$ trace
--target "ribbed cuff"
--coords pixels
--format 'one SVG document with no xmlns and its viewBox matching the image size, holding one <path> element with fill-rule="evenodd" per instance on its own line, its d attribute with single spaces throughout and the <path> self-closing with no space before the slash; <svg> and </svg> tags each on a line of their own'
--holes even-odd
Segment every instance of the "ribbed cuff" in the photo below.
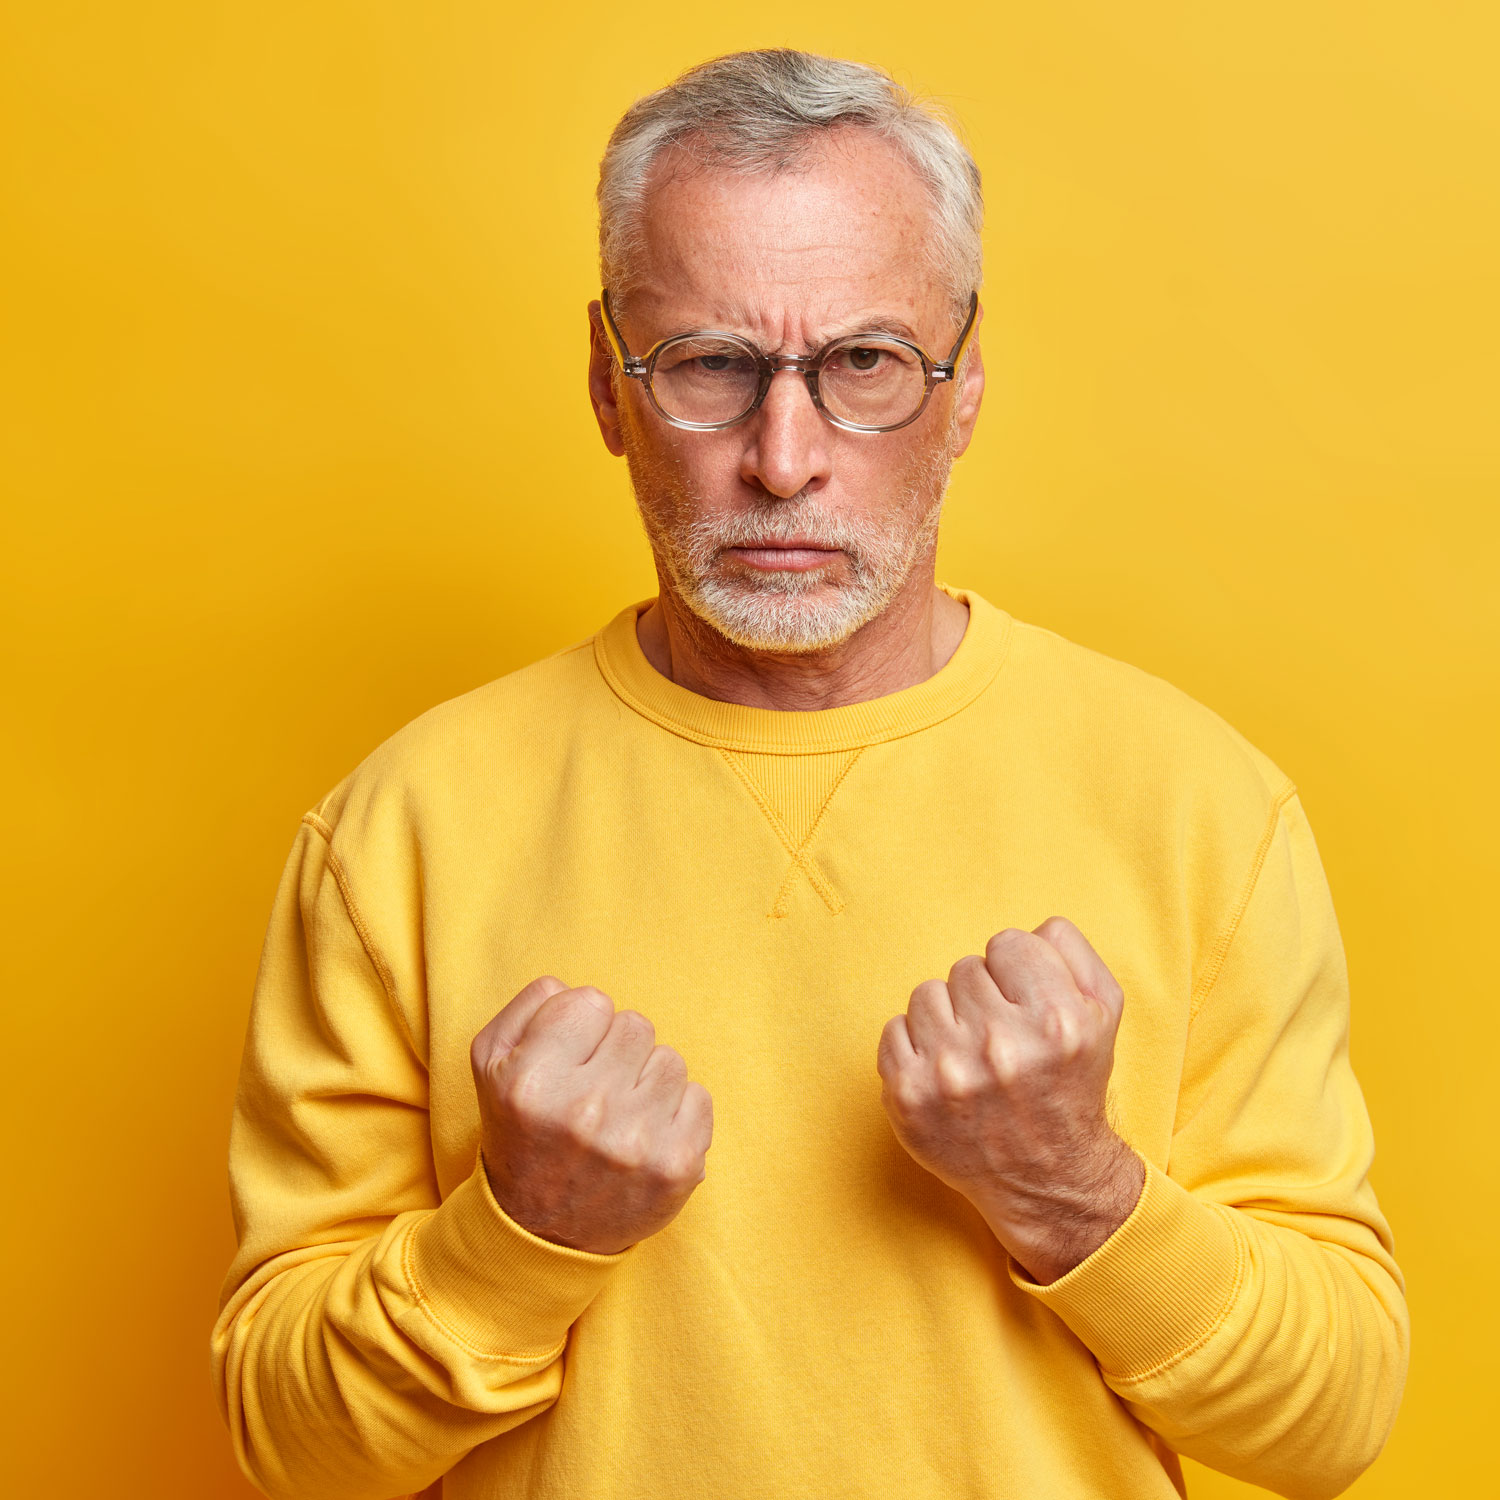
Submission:
<svg viewBox="0 0 1500 1500">
<path fill-rule="evenodd" d="M 1092 1254 L 1059 1279 L 1045 1286 L 1032 1282 L 1011 1261 L 1008 1272 L 1014 1284 L 1056 1312 L 1097 1358 L 1102 1368 L 1119 1379 L 1142 1379 L 1199 1348 L 1221 1326 L 1239 1292 L 1245 1251 L 1224 1209 L 1198 1199 L 1142 1156 L 1146 1176 L 1142 1193 L 1130 1215 Z"/>
<path fill-rule="evenodd" d="M 446 1335 L 478 1354 L 527 1362 L 555 1355 L 573 1324 L 631 1248 L 605 1256 L 545 1241 L 513 1221 L 496 1202 L 481 1160 L 477 1158 L 473 1173 L 411 1231 L 402 1256 L 402 1267 L 414 1299 Z"/>
</svg>

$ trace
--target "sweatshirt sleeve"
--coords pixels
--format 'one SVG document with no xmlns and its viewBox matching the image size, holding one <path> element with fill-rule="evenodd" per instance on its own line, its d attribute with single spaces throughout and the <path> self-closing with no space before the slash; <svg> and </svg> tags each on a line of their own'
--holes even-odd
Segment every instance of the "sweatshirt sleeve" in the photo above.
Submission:
<svg viewBox="0 0 1500 1500">
<path fill-rule="evenodd" d="M 1243 900 L 1198 981 L 1169 1162 L 1145 1159 L 1146 1183 L 1131 1216 L 1092 1255 L 1055 1282 L 1040 1287 L 1012 1263 L 1011 1280 L 1060 1316 L 1096 1357 L 1109 1387 L 1175 1450 L 1215 1469 L 1297 1500 L 1336 1496 L 1375 1460 L 1390 1432 L 1403 1391 L 1409 1348 L 1408 1312 L 1390 1230 L 1367 1178 L 1374 1152 L 1371 1123 L 1348 1054 L 1349 994 L 1344 950 L 1319 852 L 1296 790 L 1288 784 L 1271 814 Z"/>
<path fill-rule="evenodd" d="M 301 826 L 279 886 L 257 977 L 230 1131 L 229 1180 L 238 1248 L 222 1291 L 210 1349 L 216 1393 L 243 1474 L 275 1500 L 377 1500 L 423 1489 L 475 1447 L 546 1409 L 560 1395 L 567 1331 L 623 1257 L 572 1250 L 534 1236 L 499 1209 L 478 1159 L 470 1176 L 440 1200 L 430 1144 L 427 1071 L 413 1033 L 321 821 L 311 816 Z"/>
</svg>

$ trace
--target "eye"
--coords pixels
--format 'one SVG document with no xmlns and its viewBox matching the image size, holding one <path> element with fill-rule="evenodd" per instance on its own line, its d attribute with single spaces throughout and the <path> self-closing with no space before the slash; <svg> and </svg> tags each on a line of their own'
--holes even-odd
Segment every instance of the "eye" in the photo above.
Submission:
<svg viewBox="0 0 1500 1500">
<path fill-rule="evenodd" d="M 865 372 L 871 371 L 877 366 L 884 351 L 871 347 L 852 346 L 846 350 L 846 357 L 851 367 L 856 371 Z"/>
<path fill-rule="evenodd" d="M 699 355 L 697 362 L 704 371 L 712 373 L 721 372 L 727 368 L 730 363 L 730 356 L 722 354 Z"/>
</svg>

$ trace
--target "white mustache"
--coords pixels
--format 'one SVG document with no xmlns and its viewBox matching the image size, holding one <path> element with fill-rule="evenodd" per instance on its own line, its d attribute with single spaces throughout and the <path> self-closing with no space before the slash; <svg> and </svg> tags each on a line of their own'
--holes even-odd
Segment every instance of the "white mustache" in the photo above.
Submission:
<svg viewBox="0 0 1500 1500">
<path fill-rule="evenodd" d="M 812 546 L 861 551 L 867 533 L 839 517 L 812 509 L 787 510 L 779 508 L 728 517 L 701 517 L 690 523 L 687 528 L 693 544 L 718 548 L 753 545 L 757 543 L 802 541 Z"/>
</svg>

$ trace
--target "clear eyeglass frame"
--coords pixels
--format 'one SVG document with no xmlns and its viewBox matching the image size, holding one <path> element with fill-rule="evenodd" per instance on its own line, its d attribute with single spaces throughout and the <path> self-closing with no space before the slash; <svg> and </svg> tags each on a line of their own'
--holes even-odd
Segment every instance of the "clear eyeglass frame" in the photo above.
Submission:
<svg viewBox="0 0 1500 1500">
<path fill-rule="evenodd" d="M 936 361 L 917 344 L 890 334 L 870 332 L 841 336 L 810 356 L 770 356 L 739 335 L 717 330 L 693 330 L 666 336 L 639 357 L 629 354 L 611 311 L 608 289 L 601 291 L 602 322 L 615 359 L 624 375 L 641 381 L 651 406 L 668 424 L 690 431 L 715 431 L 729 428 L 749 418 L 761 405 L 769 389 L 772 376 L 784 369 L 802 373 L 815 408 L 834 426 L 851 432 L 878 433 L 900 430 L 918 419 L 926 409 L 935 386 L 953 380 L 973 330 L 978 308 L 978 291 L 971 293 L 968 314 L 948 358 Z M 900 421 L 881 425 L 860 424 L 844 418 L 826 408 L 819 387 L 819 374 L 823 364 L 836 350 L 861 343 L 861 339 L 898 344 L 911 351 L 920 361 L 924 376 L 924 391 L 917 407 Z M 759 375 L 756 393 L 749 405 L 736 416 L 717 422 L 693 422 L 664 411 L 653 390 L 652 376 L 659 358 L 671 345 L 704 338 L 739 346 L 755 363 Z"/>
</svg>

